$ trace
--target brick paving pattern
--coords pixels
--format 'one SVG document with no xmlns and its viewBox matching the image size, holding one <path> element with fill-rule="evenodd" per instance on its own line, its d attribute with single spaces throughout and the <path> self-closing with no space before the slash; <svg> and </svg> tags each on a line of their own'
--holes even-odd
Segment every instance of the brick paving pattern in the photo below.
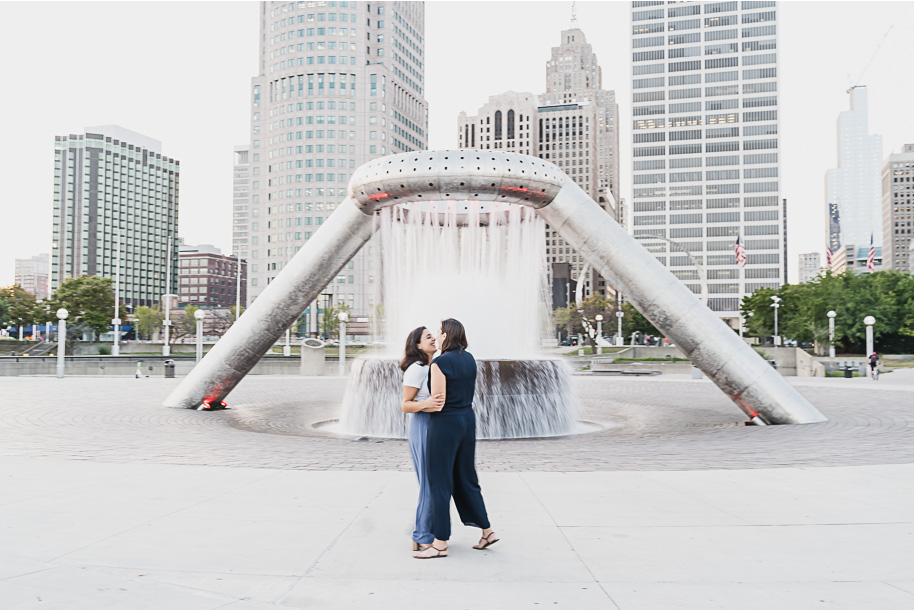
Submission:
<svg viewBox="0 0 914 612">
<path fill-rule="evenodd" d="M 161 402 L 179 381 L 165 379 L 0 377 L 0 455 L 53 457 L 118 462 L 139 462 L 311 470 L 412 470 L 405 440 L 357 439 L 333 434 L 313 424 L 337 419 L 345 382 L 342 378 L 250 376 L 227 398 L 232 410 L 211 413 L 163 408 Z M 598 432 L 569 437 L 479 442 L 477 449 L 477 466 L 484 471 L 563 471 L 734 469 L 908 463 L 914 461 L 914 401 L 910 390 L 874 387 L 802 386 L 797 388 L 831 420 L 825 424 L 746 428 L 742 413 L 709 381 L 575 376 L 573 382 L 582 407 L 582 419 L 602 425 Z"/>
</svg>

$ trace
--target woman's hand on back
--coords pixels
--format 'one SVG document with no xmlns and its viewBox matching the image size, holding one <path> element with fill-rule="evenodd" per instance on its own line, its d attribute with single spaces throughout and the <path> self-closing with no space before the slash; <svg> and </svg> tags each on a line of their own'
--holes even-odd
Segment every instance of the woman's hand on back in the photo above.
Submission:
<svg viewBox="0 0 914 612">
<path fill-rule="evenodd" d="M 431 396 L 424 401 L 426 405 L 423 409 L 424 412 L 437 412 L 441 411 L 444 405 L 445 401 L 444 394 L 438 394 Z"/>
</svg>

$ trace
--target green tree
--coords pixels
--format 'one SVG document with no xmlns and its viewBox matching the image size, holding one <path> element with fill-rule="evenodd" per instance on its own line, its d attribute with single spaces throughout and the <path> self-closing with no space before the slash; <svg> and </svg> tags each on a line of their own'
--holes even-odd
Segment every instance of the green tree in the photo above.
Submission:
<svg viewBox="0 0 914 612">
<path fill-rule="evenodd" d="M 0 325 L 29 325 L 36 322 L 46 320 L 42 306 L 37 303 L 36 296 L 30 292 L 17 285 L 5 287 L 0 287 L 0 315 L 4 315 Z"/>
<path fill-rule="evenodd" d="M 164 318 L 163 312 L 159 306 L 150 307 L 148 306 L 139 306 L 135 312 L 135 321 L 137 333 L 143 335 L 148 339 L 161 329 Z"/>
<path fill-rule="evenodd" d="M 576 328 L 580 326 L 579 318 L 576 311 L 572 308 L 564 307 L 559 307 L 554 310 L 552 316 L 554 324 L 556 328 L 565 330 L 569 336 L 574 335 Z"/>
<path fill-rule="evenodd" d="M 629 302 L 623 302 L 622 310 L 623 314 L 623 337 L 629 340 L 634 332 L 639 332 L 645 335 L 660 336 L 665 336 L 660 331 Z M 615 315 L 613 311 L 613 319 Z"/>
<path fill-rule="evenodd" d="M 786 337 L 801 342 L 814 342 L 821 354 L 828 341 L 828 310 L 834 310 L 837 314 L 835 321 L 835 346 L 841 352 L 863 352 L 865 348 L 865 330 L 864 317 L 875 316 L 874 339 L 877 347 L 883 351 L 914 351 L 914 279 L 911 275 L 889 270 L 860 275 L 849 272 L 839 275 L 828 272 L 808 283 L 796 285 L 785 285 L 777 289 L 762 289 L 743 299 L 741 308 L 750 335 L 762 337 L 774 335 L 772 295 L 782 299 L 778 311 L 779 332 Z"/>
<path fill-rule="evenodd" d="M 179 339 L 187 337 L 191 337 L 196 335 L 196 324 L 195 315 L 196 311 L 200 309 L 197 305 L 187 304 L 184 309 L 184 312 L 180 314 L 177 318 L 172 320 L 173 326 L 169 341 L 173 343 Z"/>
<path fill-rule="evenodd" d="M 331 305 L 324 309 L 323 316 L 320 325 L 322 331 L 325 337 L 332 337 L 338 335 L 339 327 L 338 315 L 342 312 L 350 314 L 350 308 L 344 304 L 339 304 L 335 306 Z"/>
<path fill-rule="evenodd" d="M 56 319 L 56 310 L 62 307 L 69 311 L 68 324 L 73 323 L 76 330 L 76 324 L 81 324 L 80 328 L 84 327 L 99 335 L 109 330 L 114 314 L 114 300 L 113 279 L 95 276 L 83 276 L 67 279 L 61 284 L 47 303 L 48 313 Z"/>
</svg>

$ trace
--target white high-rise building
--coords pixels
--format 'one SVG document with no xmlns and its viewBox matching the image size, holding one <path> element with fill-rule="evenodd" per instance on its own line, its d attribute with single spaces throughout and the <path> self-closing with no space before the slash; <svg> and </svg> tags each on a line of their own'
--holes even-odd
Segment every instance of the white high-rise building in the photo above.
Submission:
<svg viewBox="0 0 914 612">
<path fill-rule="evenodd" d="M 836 253 L 840 247 L 855 245 L 859 248 L 868 250 L 871 238 L 878 256 L 882 256 L 882 163 L 882 136 L 868 134 L 868 114 L 867 91 L 866 86 L 856 86 L 847 91 L 850 97 L 850 110 L 841 112 L 838 121 L 838 167 L 827 170 L 826 178 L 826 201 L 829 225 L 827 240 L 832 252 Z"/>
<path fill-rule="evenodd" d="M 178 248 L 177 240 L 180 176 L 180 161 L 162 155 L 160 141 L 115 125 L 86 127 L 83 133 L 55 137 L 54 191 L 51 266 L 51 292 L 56 291 L 65 280 L 86 275 L 119 279 L 119 298 L 123 303 L 135 307 L 160 305 L 163 295 L 176 293 Z M 169 267 L 171 287 L 167 287 Z"/>
<path fill-rule="evenodd" d="M 802 284 L 813 280 L 822 272 L 819 252 L 813 253 L 805 253 L 799 255 L 799 283 Z"/>
<path fill-rule="evenodd" d="M 735 328 L 738 324 L 740 300 L 758 289 L 779 286 L 786 281 L 784 212 L 780 193 L 777 5 L 772 1 L 677 2 L 632 1 L 633 173 L 632 230 L 635 237 L 697 295 L 707 294 L 707 305 Z M 747 267 L 738 267 L 733 249 L 738 236 L 746 248 Z"/>
<path fill-rule="evenodd" d="M 37 299 L 42 300 L 49 296 L 49 273 L 50 259 L 49 254 L 45 253 L 26 259 L 15 259 L 15 271 L 14 284 L 19 286 L 35 295 Z"/>
<path fill-rule="evenodd" d="M 272 281 L 295 253 L 303 247 L 344 198 L 353 170 L 375 157 L 427 148 L 427 103 L 424 97 L 424 4 L 420 2 L 338 1 L 265 2 L 260 5 L 259 73 L 252 81 L 249 234 L 249 299 L 254 299 Z M 321 299 L 304 313 L 307 330 L 317 331 L 317 320 L 312 311 L 330 304 L 349 306 L 351 314 L 350 331 L 358 336 L 368 331 L 367 318 L 374 308 L 374 283 L 379 283 L 378 248 L 372 239 L 323 292 Z"/>
</svg>

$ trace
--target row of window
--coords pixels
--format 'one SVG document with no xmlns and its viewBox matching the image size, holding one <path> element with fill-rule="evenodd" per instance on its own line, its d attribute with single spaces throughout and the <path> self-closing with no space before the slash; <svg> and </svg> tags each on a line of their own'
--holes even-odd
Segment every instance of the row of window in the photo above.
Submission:
<svg viewBox="0 0 914 612">
<path fill-rule="evenodd" d="M 708 181 L 737 180 L 741 177 L 739 169 L 720 170 L 704 171 L 704 178 L 701 171 L 691 172 L 670 172 L 669 177 L 669 183 L 691 182 L 704 180 Z M 772 178 L 778 177 L 778 167 L 767 167 L 765 168 L 748 168 L 743 170 L 743 179 Z M 650 173 L 652 174 L 634 174 L 634 184 L 661 184 L 666 182 L 667 174 Z"/>
<path fill-rule="evenodd" d="M 672 225 L 708 223 L 728 223 L 739 222 L 741 216 L 739 211 L 732 212 L 692 213 L 641 215 L 634 215 L 634 225 Z M 743 211 L 742 220 L 746 222 L 767 221 L 778 221 L 780 217 L 780 210 L 765 210 Z"/>
<path fill-rule="evenodd" d="M 700 143 L 694 144 L 672 145 L 664 145 L 641 147 L 633 147 L 633 157 L 648 157 L 659 156 L 670 155 L 680 155 L 699 154 L 703 151 Z M 714 153 L 741 150 L 739 141 L 706 143 L 704 149 L 705 153 Z M 742 150 L 749 150 L 778 149 L 777 139 L 762 139 L 764 140 L 746 141 L 742 142 Z"/>
<path fill-rule="evenodd" d="M 725 100 L 709 100 L 704 102 L 704 111 L 715 111 L 739 108 L 739 99 L 734 98 Z M 777 105 L 777 96 L 763 96 L 755 98 L 743 98 L 742 103 L 742 108 L 754 108 Z M 638 117 L 667 114 L 667 106 L 666 104 L 633 107 L 633 116 Z M 777 120 L 777 110 L 771 111 L 744 112 L 742 116 L 742 122 L 763 121 L 772 121 Z M 677 103 L 669 105 L 669 114 L 678 114 L 686 112 L 702 112 L 702 102 L 698 102 Z M 689 119 L 675 118 L 668 119 L 672 126 L 679 127 L 675 123 L 690 125 L 697 125 L 698 123 L 688 123 Z M 653 119 L 656 123 L 651 125 L 662 127 L 657 119 Z"/>
<path fill-rule="evenodd" d="M 728 43 L 720 43 L 712 45 L 704 45 L 704 55 L 717 55 L 735 53 L 741 48 L 743 52 L 749 53 L 757 51 L 771 51 L 777 48 L 776 39 L 764 39 L 748 41 Z M 696 57 L 702 55 L 701 47 L 671 48 L 669 51 L 663 50 L 637 51 L 633 53 L 633 62 L 645 62 L 686 57 Z M 738 59 L 734 57 L 712 61 L 706 59 L 706 68 L 718 68 L 738 65 Z M 633 74 L 645 74 L 663 72 L 655 67 L 640 72 L 641 66 L 637 64 L 633 68 Z M 752 56 L 744 56 L 744 66 L 753 63 L 765 63 L 764 61 L 754 62 L 749 61 Z"/>
</svg>

